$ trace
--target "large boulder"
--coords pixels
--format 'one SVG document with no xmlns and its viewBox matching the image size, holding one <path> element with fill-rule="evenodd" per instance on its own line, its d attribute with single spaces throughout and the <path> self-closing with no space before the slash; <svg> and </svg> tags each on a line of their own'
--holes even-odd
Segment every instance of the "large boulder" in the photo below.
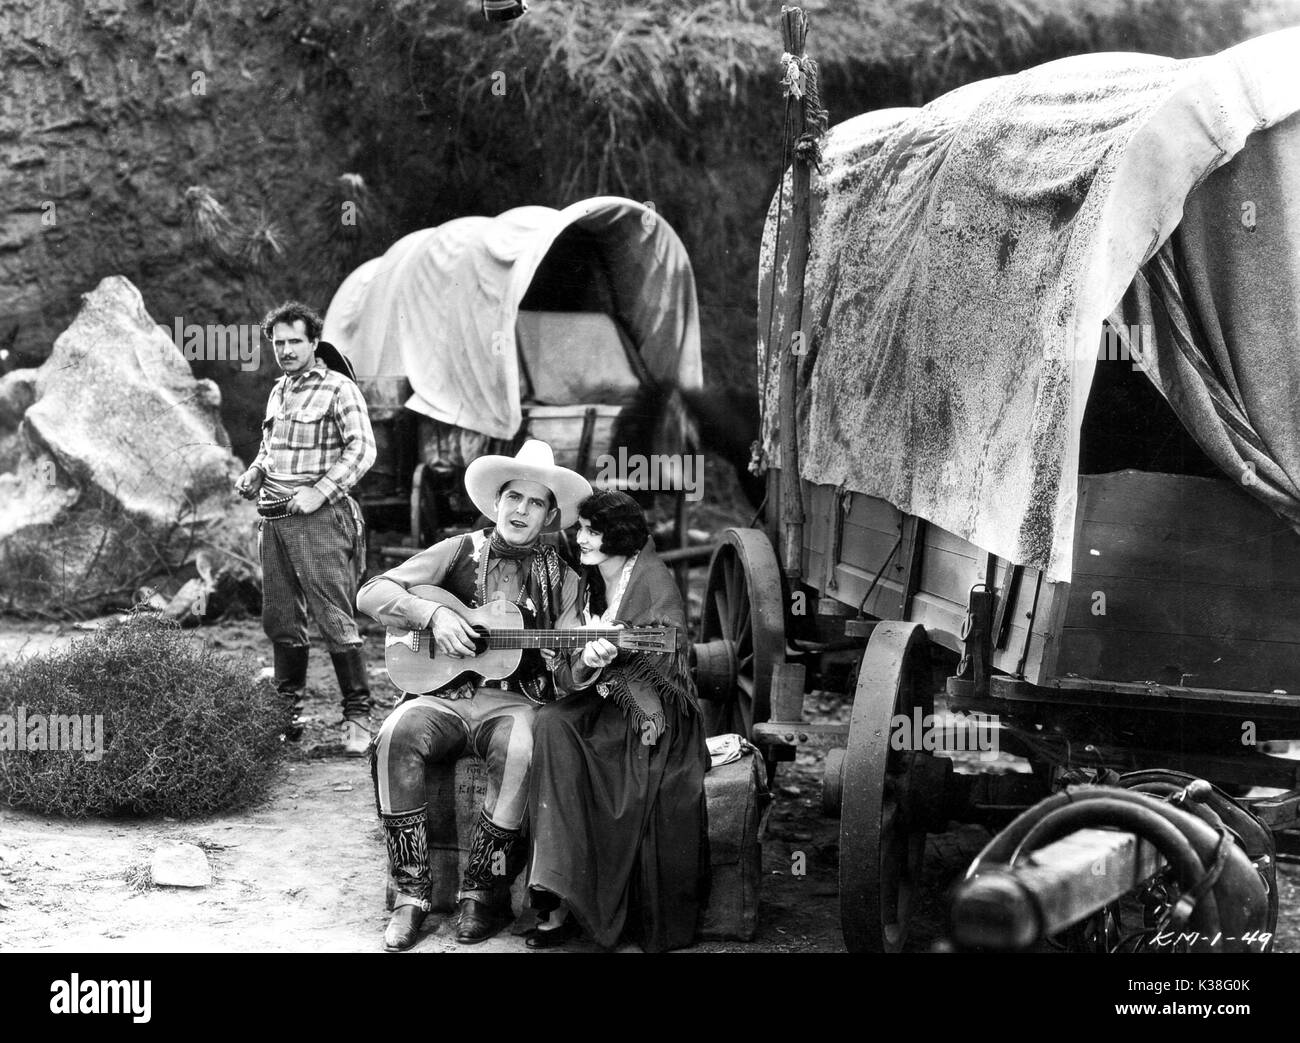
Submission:
<svg viewBox="0 0 1300 1043">
<path fill-rule="evenodd" d="M 82 309 L 39 370 L 8 373 L 0 387 L 0 591 L 0 609 L 61 616 L 82 615 L 131 604 L 140 585 L 179 575 L 201 554 L 221 569 L 256 570 L 256 512 L 232 491 L 241 468 L 219 417 L 220 394 L 214 382 L 195 379 L 182 352 L 147 312 L 138 290 L 125 278 L 112 275 L 83 297 Z"/>
</svg>

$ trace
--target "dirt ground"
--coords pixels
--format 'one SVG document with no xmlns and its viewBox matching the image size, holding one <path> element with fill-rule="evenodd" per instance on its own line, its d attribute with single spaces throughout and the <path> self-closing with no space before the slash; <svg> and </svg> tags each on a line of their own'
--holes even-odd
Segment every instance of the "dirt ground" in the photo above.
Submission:
<svg viewBox="0 0 1300 1043">
<path fill-rule="evenodd" d="M 268 802 L 253 809 L 196 820 L 57 820 L 0 806 L 0 950 L 32 952 L 378 952 L 387 915 L 383 907 L 384 853 L 366 760 L 345 757 L 338 742 L 338 701 L 327 657 L 317 653 L 311 665 L 307 731 L 300 748 L 292 752 Z M 821 756 L 803 752 L 795 763 L 780 767 L 764 840 L 764 871 L 757 937 L 753 941 L 700 943 L 693 951 L 843 952 L 838 909 L 838 822 L 820 812 Z M 969 825 L 929 840 L 924 883 L 908 949 L 925 951 L 942 942 L 946 920 L 945 893 L 988 835 Z M 194 842 L 206 851 L 213 871 L 212 885 L 201 890 L 148 886 L 147 867 L 157 844 L 168 839 Z M 217 648 L 267 665 L 267 649 L 257 621 L 245 618 L 193 632 Z M 77 633 L 69 628 L 0 620 L 0 656 L 31 654 L 68 640 Z M 507 933 L 476 947 L 457 946 L 444 916 L 435 913 L 414 951 L 526 952 L 522 939 Z M 1300 951 L 1300 866 L 1282 866 L 1278 951 Z M 807 704 L 814 720 L 847 720 L 848 704 L 835 695 L 812 695 Z M 373 690 L 381 700 L 396 695 L 384 676 L 374 632 L 367 637 Z M 804 852 L 805 875 L 792 875 L 795 852 Z"/>
</svg>

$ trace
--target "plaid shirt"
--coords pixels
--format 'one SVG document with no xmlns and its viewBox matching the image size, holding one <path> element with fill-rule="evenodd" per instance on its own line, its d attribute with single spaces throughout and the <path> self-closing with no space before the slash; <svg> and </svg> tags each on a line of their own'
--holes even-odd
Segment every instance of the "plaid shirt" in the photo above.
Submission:
<svg viewBox="0 0 1300 1043">
<path fill-rule="evenodd" d="M 252 464 L 268 474 L 318 477 L 313 486 L 331 503 L 340 501 L 372 466 L 376 457 L 376 446 L 365 402 L 354 381 L 327 368 L 319 359 L 305 374 L 281 377 L 271 389 L 265 416 L 261 449 Z"/>
</svg>

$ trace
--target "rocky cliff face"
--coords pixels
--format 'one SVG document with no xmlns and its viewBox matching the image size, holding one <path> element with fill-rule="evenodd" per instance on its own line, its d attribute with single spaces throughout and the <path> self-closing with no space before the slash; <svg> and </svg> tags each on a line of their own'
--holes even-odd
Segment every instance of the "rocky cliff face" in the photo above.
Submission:
<svg viewBox="0 0 1300 1043">
<path fill-rule="evenodd" d="M 541 140 L 511 161 L 519 141 L 479 140 L 475 118 L 385 56 L 403 51 L 390 27 L 374 42 L 363 25 L 342 35 L 328 17 L 341 3 L 316 11 L 306 3 L 165 3 L 146 0 L 0 0 L 0 312 L 0 372 L 39 364 L 76 313 L 80 296 L 109 275 L 122 275 L 138 287 L 154 319 L 164 326 L 255 323 L 271 304 L 292 295 L 324 309 L 342 276 L 406 232 L 468 213 L 492 213 L 527 202 L 558 206 L 595 192 L 599 186 L 539 184 Z M 256 372 L 229 361 L 191 359 L 195 375 L 217 381 L 235 452 L 247 459 L 255 451 L 260 411 L 276 369 L 268 353 Z M 728 269 L 752 267 L 729 258 L 757 249 L 729 217 L 702 206 L 683 235 L 727 257 Z M 725 303 L 709 290 L 718 267 L 699 261 L 706 326 L 746 327 L 753 280 L 730 279 Z M 770 170 L 733 163 L 730 189 L 714 184 L 719 170 L 705 162 L 696 173 L 710 182 L 709 194 L 735 192 L 734 177 L 745 181 L 754 200 L 765 195 Z M 379 191 L 360 207 L 361 227 L 342 225 L 340 207 L 359 200 L 342 175 L 358 171 Z M 689 200 L 694 192 L 684 170 L 679 182 L 646 191 L 674 222 L 687 217 L 666 194 Z M 439 17 L 465 25 L 477 18 L 477 3 L 441 2 Z M 724 376 L 749 367 L 753 337 L 742 337 L 741 356 L 716 371 Z M 489 103 L 519 108 L 520 99 L 485 96 Z"/>
<path fill-rule="evenodd" d="M 0 0 L 0 223 L 0 350 L 7 350 L 3 370 L 38 364 L 76 313 L 80 296 L 108 275 L 123 275 L 140 288 L 154 318 L 161 325 L 255 323 L 274 299 L 293 294 L 326 304 L 329 292 L 306 230 L 321 221 L 320 203 L 336 195 L 337 179 L 352 158 L 332 141 L 326 95 L 312 87 L 318 53 L 301 39 L 298 23 L 272 2 L 256 13 L 202 0 L 181 4 L 112 0 Z M 217 379 L 232 406 L 227 413 L 238 444 L 256 433 L 243 413 L 257 410 L 275 370 L 269 357 L 257 372 L 220 359 L 194 362 L 197 375 Z M 186 189 L 203 185 L 228 219 L 194 223 L 195 198 Z"/>
<path fill-rule="evenodd" d="M 780 164 L 775 15 L 781 0 L 701 0 L 697 3 L 543 0 L 514 28 L 484 27 L 476 0 L 0 0 L 0 372 L 39 364 L 76 313 L 80 296 L 113 274 L 137 285 L 154 319 L 167 328 L 254 323 L 274 301 L 296 295 L 323 310 L 342 276 L 403 234 L 466 214 L 491 214 L 529 203 L 557 206 L 610 191 L 652 201 L 680 233 L 694 261 L 699 286 L 708 397 L 699 410 L 705 439 L 741 463 L 756 427 L 754 352 L 758 237 Z M 1093 7 L 1091 0 L 998 6 L 997 0 L 935 5 L 926 0 L 806 0 L 815 17 L 813 48 L 824 55 L 825 93 L 835 122 L 867 107 L 915 103 L 962 82 L 1082 50 L 1133 46 L 1173 54 L 1204 53 L 1245 37 L 1233 0 L 1144 0 Z M 274 365 L 268 355 L 256 370 L 226 359 L 191 359 L 195 374 L 222 388 L 224 422 L 239 456 L 251 457 Z M 646 87 L 623 102 L 647 114 L 617 151 L 613 110 L 590 90 L 591 70 Z M 762 48 L 699 43 L 700 21 L 706 8 L 714 19 L 737 17 Z M 632 9 L 676 20 L 677 31 L 644 30 L 632 48 L 622 23 Z M 921 97 L 908 69 L 929 69 Z M 1026 10 L 1022 26 L 1004 12 Z"/>
</svg>

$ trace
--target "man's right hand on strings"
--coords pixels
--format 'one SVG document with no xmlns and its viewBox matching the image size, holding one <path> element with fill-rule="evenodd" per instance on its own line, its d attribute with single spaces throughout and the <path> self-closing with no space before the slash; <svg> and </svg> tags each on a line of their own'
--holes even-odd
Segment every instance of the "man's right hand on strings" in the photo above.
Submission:
<svg viewBox="0 0 1300 1043">
<path fill-rule="evenodd" d="M 435 611 L 430 621 L 430 627 L 435 645 L 441 653 L 454 658 L 472 657 L 477 653 L 473 643 L 476 633 L 461 616 L 448 606 L 440 605 Z"/>
</svg>

